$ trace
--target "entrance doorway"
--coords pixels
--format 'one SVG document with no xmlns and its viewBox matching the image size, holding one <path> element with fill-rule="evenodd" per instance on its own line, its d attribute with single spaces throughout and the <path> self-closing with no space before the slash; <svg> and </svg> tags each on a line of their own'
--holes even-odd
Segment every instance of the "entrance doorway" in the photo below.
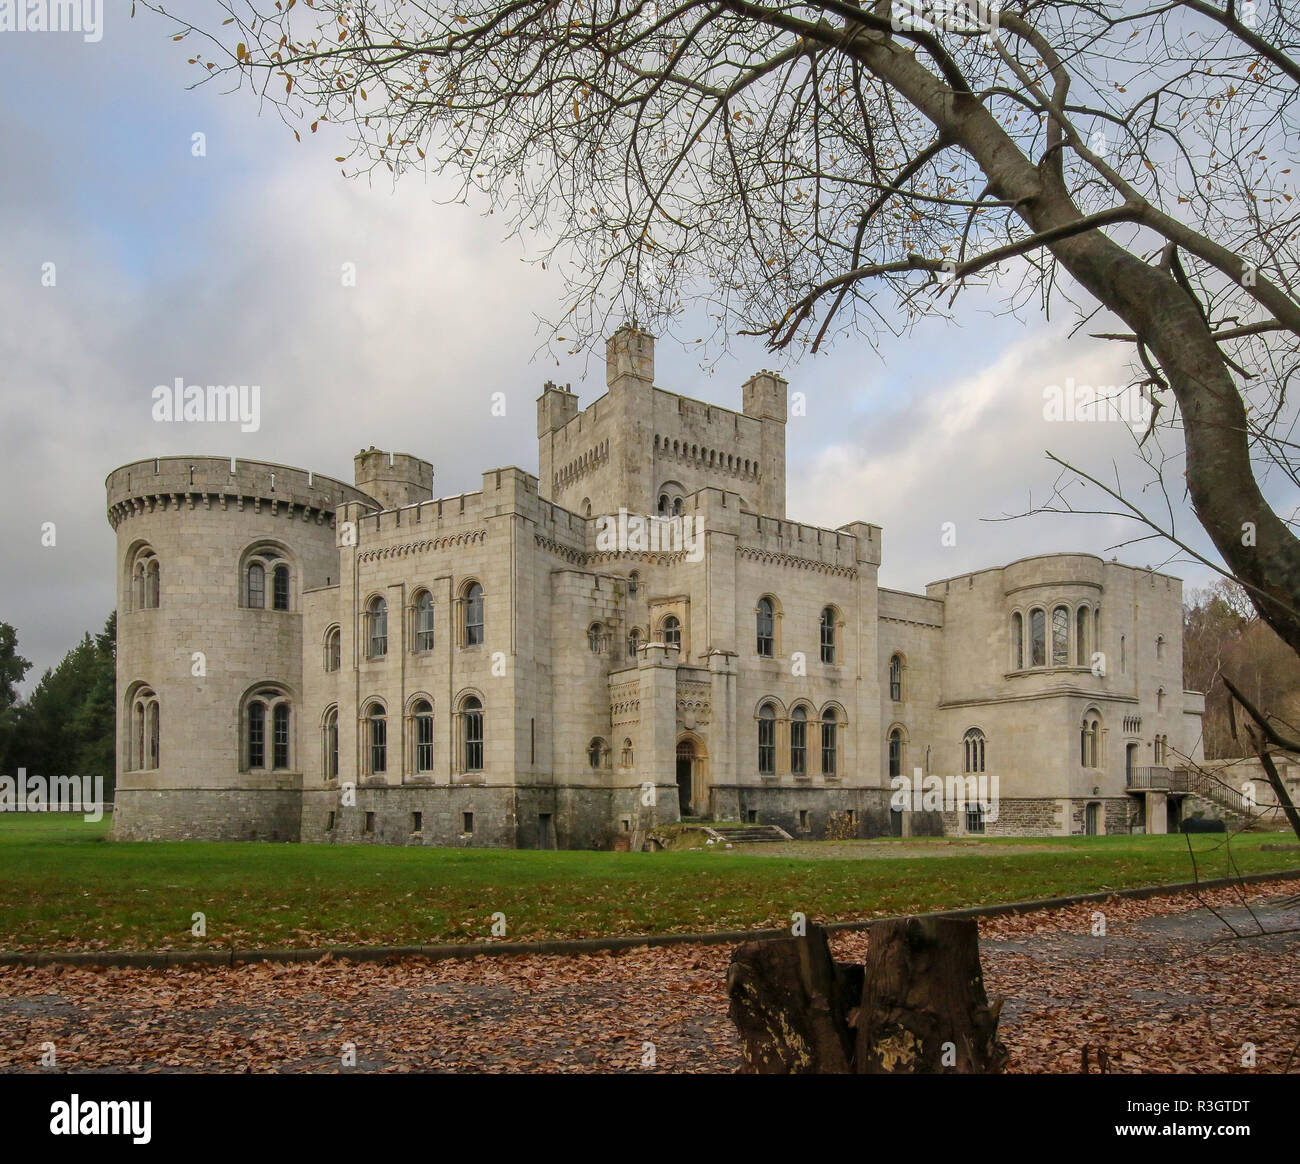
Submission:
<svg viewBox="0 0 1300 1164">
<path fill-rule="evenodd" d="M 1085 829 L 1086 835 L 1098 835 L 1099 813 L 1099 804 L 1093 802 L 1087 804 L 1085 812 Z"/>
<path fill-rule="evenodd" d="M 553 824 L 553 813 L 541 813 L 538 818 L 538 848 L 544 850 L 551 850 L 555 848 Z"/>
<path fill-rule="evenodd" d="M 676 746 L 676 779 L 678 790 L 680 816 L 685 817 L 692 815 L 694 765 L 696 757 L 693 743 L 689 740 L 681 740 Z"/>
<path fill-rule="evenodd" d="M 1132 785 L 1135 763 L 1138 745 L 1132 742 L 1127 745 L 1125 754 L 1126 764 L 1126 787 L 1131 787 Z"/>
</svg>

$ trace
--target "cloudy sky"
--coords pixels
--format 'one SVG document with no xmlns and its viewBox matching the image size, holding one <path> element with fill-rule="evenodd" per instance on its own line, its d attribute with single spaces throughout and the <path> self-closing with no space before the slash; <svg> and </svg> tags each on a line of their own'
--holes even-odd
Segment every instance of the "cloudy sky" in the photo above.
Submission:
<svg viewBox="0 0 1300 1164">
<path fill-rule="evenodd" d="M 342 178 L 334 156 L 344 151 L 328 129 L 301 142 L 246 94 L 187 88 L 194 74 L 163 21 L 110 0 L 103 40 L 92 45 L 65 34 L 0 33 L 0 211 L 0 442 L 1 619 L 17 626 L 21 653 L 36 664 L 28 686 L 87 630 L 97 630 L 114 605 L 114 537 L 105 519 L 104 477 L 119 464 L 156 455 L 209 453 L 276 461 L 350 480 L 352 455 L 364 444 L 411 452 L 433 461 L 443 495 L 479 487 L 481 471 L 509 463 L 537 471 L 534 399 L 546 378 L 572 382 L 584 406 L 604 389 L 600 359 L 539 357 L 538 316 L 554 314 L 562 289 L 502 235 L 501 220 L 434 201 L 437 191 L 414 177 L 397 188 Z M 791 364 L 741 339 L 706 372 L 697 353 L 660 341 L 656 380 L 663 387 L 738 409 L 741 383 L 759 367 L 778 367 L 808 399 L 807 415 L 789 425 L 789 513 L 827 528 L 861 518 L 884 526 L 883 585 L 904 588 L 1046 550 L 1083 549 L 1140 565 L 1165 563 L 1170 551 L 1153 544 L 1111 550 L 1140 531 L 1112 520 L 1044 516 L 997 522 L 1046 498 L 1057 473 L 1043 455 L 1049 449 L 1106 477 L 1119 470 L 1137 482 L 1132 436 L 1124 424 L 1051 424 L 1042 419 L 1047 384 L 1126 384 L 1122 346 L 1069 337 L 1070 316 L 1001 315 L 997 296 L 972 294 L 959 304 L 956 323 L 935 320 L 876 347 L 844 340 L 828 354 Z M 151 419 L 152 389 L 180 377 L 188 383 L 261 385 L 262 427 L 249 434 L 230 424 L 158 424 Z M 1208 580 L 1204 569 L 1177 562 L 1169 568 L 1198 585 Z M 506 393 L 507 415 L 490 415 L 492 392 Z M 342 263 L 356 263 L 357 286 L 342 287 Z M 941 544 L 944 522 L 956 523 L 956 545 Z M 56 545 L 41 545 L 45 522 L 55 522 Z M 1181 520 L 1199 547 L 1206 545 L 1184 510 Z M 192 155 L 195 133 L 205 135 L 206 156 Z M 51 262 L 56 285 L 41 284 Z"/>
</svg>

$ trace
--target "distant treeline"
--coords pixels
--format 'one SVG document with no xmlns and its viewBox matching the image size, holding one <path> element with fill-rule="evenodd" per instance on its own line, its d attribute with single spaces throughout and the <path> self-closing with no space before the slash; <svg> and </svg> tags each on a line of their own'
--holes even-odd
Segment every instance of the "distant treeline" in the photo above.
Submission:
<svg viewBox="0 0 1300 1164">
<path fill-rule="evenodd" d="M 31 774 L 52 777 L 70 775 L 103 777 L 106 798 L 111 797 L 115 772 L 114 744 L 116 611 L 107 620 L 101 633 L 84 637 L 57 666 L 46 671 L 28 699 L 20 699 L 17 688 L 32 665 L 18 653 L 17 634 L 13 626 L 0 621 L 0 772 L 12 775 L 21 767 Z"/>
</svg>

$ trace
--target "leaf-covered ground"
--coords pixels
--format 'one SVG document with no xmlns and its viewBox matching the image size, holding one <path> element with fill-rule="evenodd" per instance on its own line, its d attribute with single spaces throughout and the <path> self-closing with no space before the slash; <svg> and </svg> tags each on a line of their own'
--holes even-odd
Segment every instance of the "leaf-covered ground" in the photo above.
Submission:
<svg viewBox="0 0 1300 1164">
<path fill-rule="evenodd" d="M 57 1070 L 74 1071 L 650 1071 L 683 1072 L 734 1071 L 738 1049 L 727 1014 L 724 979 L 730 947 L 684 946 L 580 957 L 537 956 L 391 964 L 261 964 L 233 969 L 168 971 L 0 968 L 0 1071 L 34 1071 L 52 1043 Z M 1300 926 L 1300 902 L 1266 886 L 1190 897 L 1117 902 L 982 922 L 982 957 L 989 996 L 1004 998 L 1001 1029 L 1015 1072 L 1078 1071 L 1083 1045 L 1106 1049 L 1112 1070 L 1128 1072 L 1272 1072 L 1300 1070 L 1300 933 L 1248 936 Z M 861 958 L 866 937 L 853 933 L 833 939 L 839 958 Z M 1239 931 L 1239 938 L 1202 903 L 1208 904 Z M 352 1045 L 356 1068 L 344 1063 Z"/>
</svg>

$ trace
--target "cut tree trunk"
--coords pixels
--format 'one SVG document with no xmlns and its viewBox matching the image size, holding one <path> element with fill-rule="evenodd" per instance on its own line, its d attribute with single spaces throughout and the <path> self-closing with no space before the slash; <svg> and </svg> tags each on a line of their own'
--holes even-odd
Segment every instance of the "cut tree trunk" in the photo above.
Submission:
<svg viewBox="0 0 1300 1164">
<path fill-rule="evenodd" d="M 997 1014 L 987 1004 L 979 961 L 977 924 L 972 920 L 910 918 L 871 925 L 866 967 L 833 961 L 824 929 L 810 925 L 806 937 L 747 943 L 735 950 L 727 977 L 731 1017 L 741 1036 L 744 1073 L 998 1073 L 1004 1069 L 1008 1055 L 996 1038 Z"/>
</svg>

